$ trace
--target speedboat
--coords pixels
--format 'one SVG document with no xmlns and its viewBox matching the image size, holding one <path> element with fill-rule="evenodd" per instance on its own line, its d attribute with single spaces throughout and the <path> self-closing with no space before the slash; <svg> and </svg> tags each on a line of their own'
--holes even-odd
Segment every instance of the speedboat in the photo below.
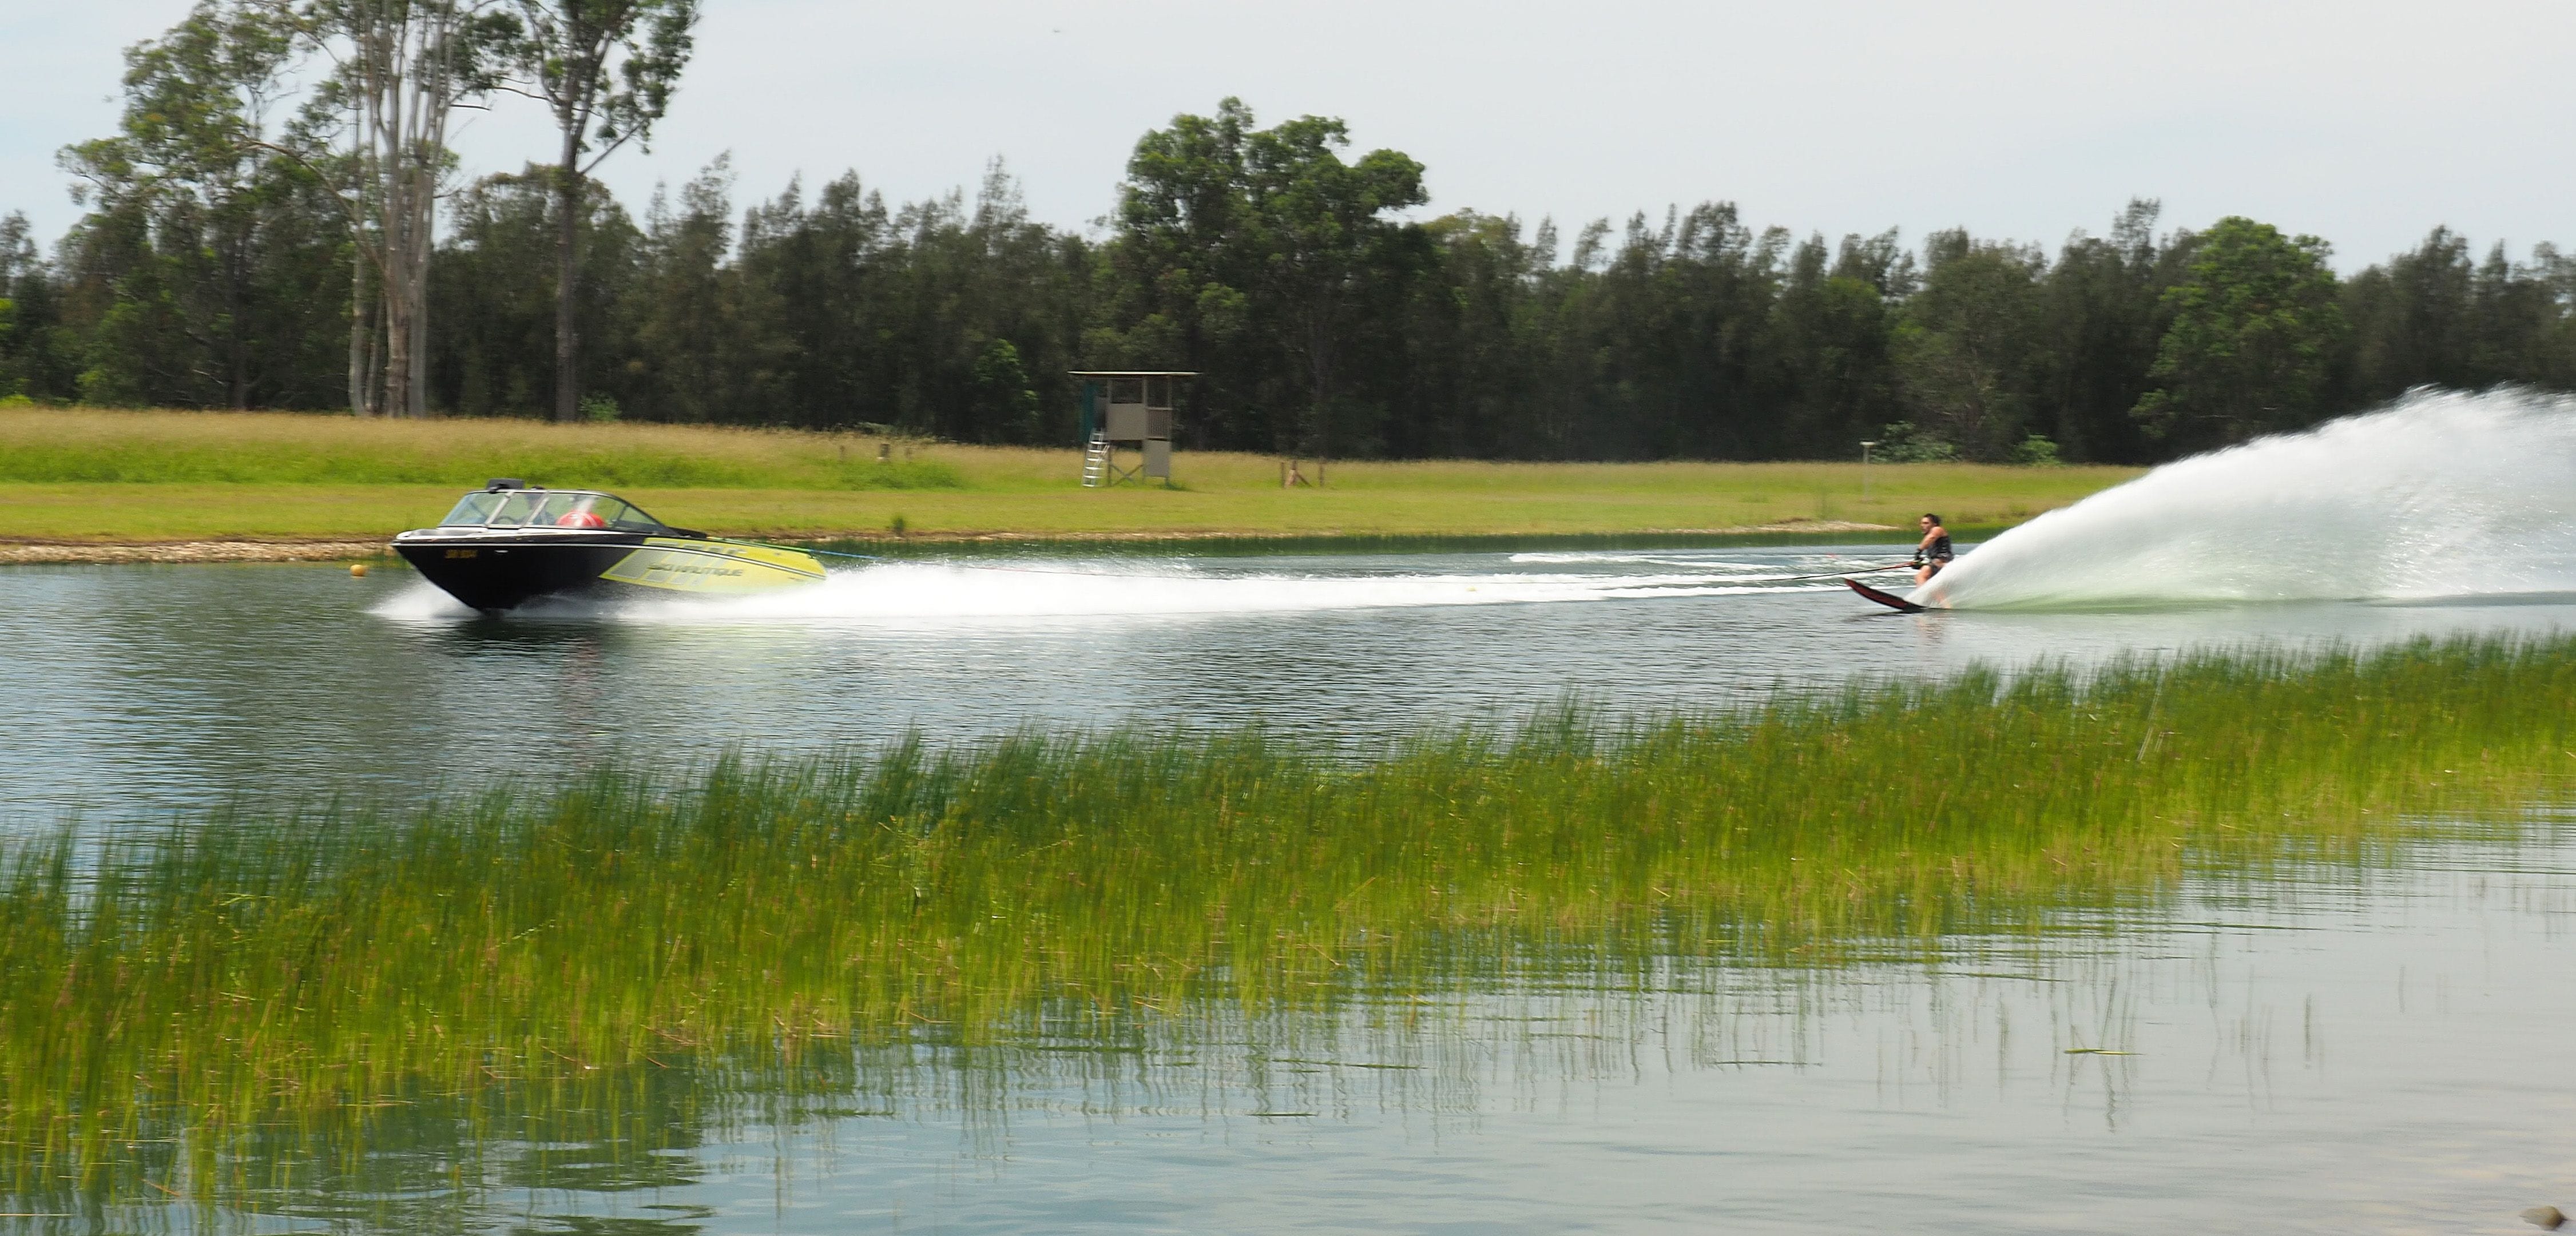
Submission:
<svg viewBox="0 0 2576 1236">
<path fill-rule="evenodd" d="M 515 479 L 494 479 L 483 490 L 467 493 L 437 527 L 401 532 L 391 546 L 430 581 L 469 607 L 488 612 L 506 611 L 538 598 L 569 596 L 741 595 L 822 581 L 826 571 L 814 555 L 794 549 L 726 540 L 661 523 L 633 504 L 603 491 L 536 488 Z"/>
</svg>

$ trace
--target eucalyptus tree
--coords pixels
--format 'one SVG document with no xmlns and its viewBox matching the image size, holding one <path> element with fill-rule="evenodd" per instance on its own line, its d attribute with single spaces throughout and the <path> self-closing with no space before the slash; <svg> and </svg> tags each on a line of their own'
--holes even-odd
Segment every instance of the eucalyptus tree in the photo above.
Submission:
<svg viewBox="0 0 2576 1236">
<path fill-rule="evenodd" d="M 0 218 L 0 399 L 26 396 L 42 379 L 31 359 L 41 346 L 36 342 L 45 325 L 21 303 L 32 292 L 40 298 L 49 290 L 45 267 L 31 236 L 32 229 L 23 213 L 15 212 Z"/>
<path fill-rule="evenodd" d="M 1336 360 L 1366 284 L 1385 273 L 1401 228 L 1384 214 L 1428 202 L 1421 163 L 1400 152 L 1381 148 L 1345 164 L 1337 152 L 1350 146 L 1346 125 L 1339 119 L 1304 116 L 1249 134 L 1244 150 L 1251 241 L 1259 260 L 1257 284 L 1269 296 L 1279 338 L 1303 363 L 1308 412 L 1304 448 L 1330 454 Z"/>
<path fill-rule="evenodd" d="M 1893 344 L 1906 396 L 1922 423 L 1972 458 L 1999 459 L 2029 428 L 2031 379 L 2046 263 L 2038 250 L 2006 243 L 1972 241 L 1962 229 L 1933 235 L 1926 240 L 1927 271 L 1920 291 L 1907 299 L 1895 326 Z"/>
<path fill-rule="evenodd" d="M 554 416 L 568 422 L 580 414 L 581 382 L 578 354 L 579 219 L 585 178 L 604 160 L 627 143 L 649 140 L 651 126 L 663 116 L 692 49 L 692 31 L 699 15 L 697 0 L 515 0 L 522 30 L 511 57 L 527 88 L 547 105 L 557 125 L 561 145 L 553 173 L 556 208 L 556 370 Z"/>
<path fill-rule="evenodd" d="M 332 65 L 307 115 L 342 118 L 335 157 L 306 157 L 311 166 L 335 175 L 361 269 L 353 273 L 350 405 L 361 416 L 381 410 L 412 417 L 426 416 L 429 282 L 437 203 L 456 164 L 445 138 L 455 111 L 478 105 L 498 84 L 504 55 L 517 39 L 518 23 L 498 0 L 239 0 L 289 20 L 304 45 Z M 367 320 L 365 275 L 376 275 L 380 324 Z M 379 337 L 384 357 L 380 372 L 362 360 Z M 319 123 L 306 130 L 318 140 L 329 140 L 329 129 Z"/>
<path fill-rule="evenodd" d="M 2313 235 L 2285 236 L 2269 224 L 2231 215 L 2200 236 L 2188 278 L 2163 294 L 2173 315 L 2148 376 L 2161 385 L 2141 398 L 2134 413 L 2152 432 L 2182 450 L 2231 443 L 2265 432 L 2301 428 L 2327 414 L 2330 371 L 2349 327 L 2338 303 L 2336 278 L 2327 264 L 2329 245 Z"/>
<path fill-rule="evenodd" d="M 2115 216 L 2108 234 L 2097 237 L 2078 230 L 2064 243 L 2043 284 L 2036 344 L 2036 399 L 2032 431 L 2048 434 L 2069 461 L 2136 463 L 2154 459 L 2157 448 L 2130 413 L 2150 385 L 2147 377 L 2171 314 L 2161 305 L 2162 292 L 2183 278 L 2195 243 L 2189 232 L 2176 232 L 2159 241 L 2155 231 L 2162 205 L 2155 199 L 2133 199 Z"/>
<path fill-rule="evenodd" d="M 432 269 L 432 310 L 440 324 L 429 358 L 432 403 L 463 416 L 528 415 L 548 407 L 553 381 L 555 206 L 551 170 L 532 164 L 519 173 L 487 175 L 457 194 L 445 210 L 444 232 Z M 604 397 L 625 408 L 643 404 L 619 372 L 630 353 L 621 306 L 638 263 L 642 235 L 601 183 L 592 181 L 582 208 L 583 333 L 598 344 L 589 349 L 592 405 Z"/>
<path fill-rule="evenodd" d="M 1748 287 L 1757 315 L 1767 306 L 1767 320 L 1758 344 L 1766 361 L 1765 381 L 1741 407 L 1732 434 L 1699 453 L 1720 458 L 1840 457 L 1860 439 L 1876 436 L 1897 412 L 1890 328 L 1897 319 L 1894 303 L 1904 296 L 1914 277 L 1910 258 L 1896 251 L 1892 232 L 1869 238 L 1848 234 L 1830 255 L 1823 235 L 1814 235 L 1790 248 L 1783 234 L 1770 240 L 1778 270 L 1775 287 Z"/>
<path fill-rule="evenodd" d="M 2353 333 L 2343 395 L 2348 403 L 2378 402 L 2425 384 L 2467 389 L 2517 382 L 2565 387 L 2576 374 L 2569 364 L 2569 309 L 2576 306 L 2566 279 L 2567 263 L 2550 244 L 2535 245 L 2527 265 L 2510 261 L 2502 243 L 2492 244 L 2483 260 L 2472 259 L 2469 239 L 2437 226 L 2418 248 L 2367 268 L 2342 284 L 2340 303 Z"/>
<path fill-rule="evenodd" d="M 73 197 L 90 207 L 66 247 L 67 267 L 92 344 L 78 392 L 91 400 L 248 408 L 280 399 L 307 397 L 317 320 L 337 315 L 327 289 L 340 262 L 332 208 L 306 171 L 277 153 L 270 117 L 292 91 L 283 73 L 292 55 L 288 30 L 256 9 L 204 0 L 168 32 L 127 50 L 123 108 L 115 134 L 64 148 L 60 162 L 79 179 Z"/>
<path fill-rule="evenodd" d="M 1526 238 L 1519 218 L 1462 210 L 1428 221 L 1423 229 L 1438 253 L 1438 275 L 1421 294 L 1409 297 L 1398 331 L 1406 349 L 1401 400 L 1411 414 L 1388 424 L 1387 445 L 1392 453 L 1412 456 L 1533 455 L 1552 425 L 1534 414 L 1528 393 L 1547 376 L 1553 352 L 1539 288 L 1555 256 L 1554 224 L 1542 221 L 1536 240 Z"/>
<path fill-rule="evenodd" d="M 1176 367 L 1204 373 L 1189 389 L 1195 425 L 1216 439 L 1241 444 L 1253 434 L 1252 358 L 1227 356 L 1244 332 L 1250 274 L 1245 242 L 1244 143 L 1254 124 L 1250 109 L 1230 96 L 1209 116 L 1178 114 L 1168 128 L 1146 132 L 1135 145 L 1119 194 L 1116 241 L 1105 254 L 1112 287 L 1111 321 L 1096 325 L 1085 340 L 1090 364 L 1126 368 Z"/>
<path fill-rule="evenodd" d="M 1327 450 L 1341 357 L 1372 283 L 1392 277 L 1403 226 L 1385 215 L 1426 201 L 1421 164 L 1397 151 L 1378 149 L 1346 164 L 1338 153 L 1350 145 L 1344 122 L 1306 115 L 1260 131 L 1242 101 L 1228 97 L 1212 117 L 1184 116 L 1139 140 L 1121 194 L 1119 267 L 1151 312 L 1141 326 L 1165 322 L 1186 356 L 1240 331 L 1254 333 L 1295 367 L 1304 398 L 1298 433 L 1271 426 L 1275 445 Z M 1416 229 L 1413 238 L 1428 252 L 1429 237 Z"/>
<path fill-rule="evenodd" d="M 74 201 L 96 207 L 80 228 L 81 265 L 105 285 L 100 325 L 122 337 L 91 371 L 86 397 L 113 402 L 220 402 L 249 407 L 246 269 L 265 153 L 258 147 L 288 54 L 285 38 L 273 25 L 202 2 L 164 36 L 128 48 L 123 83 L 126 98 L 116 135 L 63 148 L 59 162 L 79 179 Z"/>
<path fill-rule="evenodd" d="M 2466 238 L 2439 226 L 2416 249 L 2364 270 L 2344 285 L 2340 300 L 2355 335 L 2350 377 L 2356 398 L 2385 400 L 2421 383 L 2460 387 L 2475 381 L 2469 360 L 2477 270 Z"/>
</svg>

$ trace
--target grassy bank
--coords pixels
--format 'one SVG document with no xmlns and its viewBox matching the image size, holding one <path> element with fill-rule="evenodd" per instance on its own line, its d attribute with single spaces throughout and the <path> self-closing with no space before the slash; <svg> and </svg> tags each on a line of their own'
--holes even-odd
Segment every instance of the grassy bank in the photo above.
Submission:
<svg viewBox="0 0 2576 1236">
<path fill-rule="evenodd" d="M 2576 642 L 2424 644 L 2353 659 L 2202 658 L 2168 668 L 1852 689 L 1735 714 L 1612 725 L 1569 712 L 1512 733 L 1432 732 L 1359 762 L 1251 731 L 1202 736 L 1035 734 L 971 748 L 726 764 L 683 782 L 621 770 L 447 807 L 398 812 L 253 810 L 78 854 L 68 842 L 19 848 L 0 891 L 0 1130 L 20 1171 L 115 1160 L 120 1139 L 176 1135 L 207 1155 L 278 1113 L 360 1113 L 386 1102 L 689 1060 L 779 1058 L 815 1044 L 995 1043 L 1044 1027 L 1060 1041 L 1131 1018 L 1276 1012 L 1471 989 L 1544 968 L 1610 985 L 1646 980 L 1662 958 L 1741 966 L 1818 965 L 1959 930 L 2031 927 L 2066 909 L 2152 897 L 2194 863 L 2227 865 L 2393 837 L 2407 812 L 2499 813 L 2562 794 L 2576 765 Z"/>
<path fill-rule="evenodd" d="M 577 425 L 471 420 L 408 422 L 281 414 L 115 412 L 0 408 L 0 540 L 99 541 L 376 538 L 438 518 L 461 490 L 495 476 L 619 490 L 673 522 L 739 536 L 822 538 L 912 536 L 1163 537 L 1521 536 L 1594 535 L 1743 528 L 1806 521 L 1907 525 L 1916 512 L 1936 509 L 1963 525 L 2011 524 L 2130 477 L 2134 469 L 1873 465 L 1865 500 L 1858 464 L 1659 464 L 1329 463 L 1323 488 L 1281 489 L 1276 458 L 1186 451 L 1175 460 L 1181 488 L 1081 489 L 1079 451 L 909 443 L 856 435 L 685 426 Z"/>
</svg>

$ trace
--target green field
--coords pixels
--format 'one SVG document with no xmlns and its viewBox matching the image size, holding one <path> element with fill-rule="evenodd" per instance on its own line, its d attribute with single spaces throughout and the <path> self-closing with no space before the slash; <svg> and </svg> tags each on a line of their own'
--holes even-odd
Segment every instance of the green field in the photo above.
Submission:
<svg viewBox="0 0 2576 1236">
<path fill-rule="evenodd" d="M 2134 468 L 2023 468 L 1955 464 L 1873 465 L 1865 500 L 1859 464 L 1340 462 L 1326 464 L 1322 488 L 1281 489 L 1278 459 L 1244 454 L 1184 452 L 1175 459 L 1180 489 L 1139 486 L 1083 490 L 1078 450 L 958 446 L 855 435 L 692 426 L 573 425 L 491 420 L 394 421 L 293 414 L 141 412 L 0 408 L 0 541 L 143 542 L 226 539 L 323 540 L 378 538 L 437 519 L 461 490 L 504 475 L 548 485 L 614 488 L 670 522 L 731 535 L 825 539 L 907 535 L 941 537 L 1439 537 L 1600 535 L 1705 531 L 1811 521 L 1906 525 L 1923 510 L 1939 510 L 1960 528 L 2014 523 L 2136 475 Z"/>
<path fill-rule="evenodd" d="M 1615 722 L 1569 708 L 1513 731 L 1435 730 L 1361 758 L 1263 734 L 1039 733 L 945 751 L 916 746 L 774 761 L 734 760 L 691 775 L 609 769 L 424 808 L 254 806 L 130 839 L 15 843 L 0 898 L 0 1159 L 21 1193 L 124 1165 L 190 1191 L 225 1187 L 212 1155 L 285 1119 L 333 1122 L 353 1136 L 383 1107 L 669 1068 L 773 1070 L 811 1048 L 906 1044 L 1119 1043 L 1141 1017 L 1169 1027 L 1448 997 L 1535 975 L 1577 975 L 1599 989 L 1656 982 L 1665 964 L 1804 969 L 1927 950 L 1954 933 L 2067 931 L 2067 912 L 2153 900 L 2188 870 L 2253 872 L 2274 861 L 2358 856 L 2449 818 L 2513 823 L 2527 804 L 2563 799 L 2576 767 L 2576 641 L 2416 644 L 2362 657 L 2204 656 L 2169 665 L 1851 688 L 1722 714 Z M 135 1157 L 134 1143 L 183 1143 L 196 1159 Z"/>
</svg>

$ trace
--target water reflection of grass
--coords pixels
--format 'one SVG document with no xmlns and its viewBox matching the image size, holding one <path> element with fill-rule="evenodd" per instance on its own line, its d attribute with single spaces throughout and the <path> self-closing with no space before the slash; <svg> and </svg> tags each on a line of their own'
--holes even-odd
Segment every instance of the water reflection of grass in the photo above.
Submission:
<svg viewBox="0 0 2576 1236">
<path fill-rule="evenodd" d="M 22 1189 L 66 1172 L 139 1172 L 205 1192 L 238 1192 L 217 1168 L 287 1116 L 355 1130 L 395 1105 L 514 1086 L 522 1095 L 673 1068 L 792 1069 L 819 1047 L 899 1058 L 918 1044 L 1121 1047 L 1141 1021 L 1169 1026 L 1527 979 L 1606 992 L 1650 984 L 1673 957 L 1733 965 L 1814 965 L 1912 947 L 1958 929 L 2034 929 L 2070 908 L 2126 905 L 2170 884 L 2188 862 L 2229 862 L 2366 843 L 2404 812 L 2492 812 L 2553 795 L 2576 763 L 2576 642 L 2422 645 L 2354 658 L 2205 657 L 2170 667 L 1856 687 L 1741 714 L 1614 724 L 1567 710 L 1510 733 L 1431 733 L 1356 763 L 1260 733 L 1036 735 L 948 753 L 913 747 L 834 760 L 732 761 L 684 780 L 619 770 L 419 813 L 245 811 L 76 858 L 68 844 L 19 852 L 7 876 L 0 976 L 0 1123 Z"/>
</svg>

